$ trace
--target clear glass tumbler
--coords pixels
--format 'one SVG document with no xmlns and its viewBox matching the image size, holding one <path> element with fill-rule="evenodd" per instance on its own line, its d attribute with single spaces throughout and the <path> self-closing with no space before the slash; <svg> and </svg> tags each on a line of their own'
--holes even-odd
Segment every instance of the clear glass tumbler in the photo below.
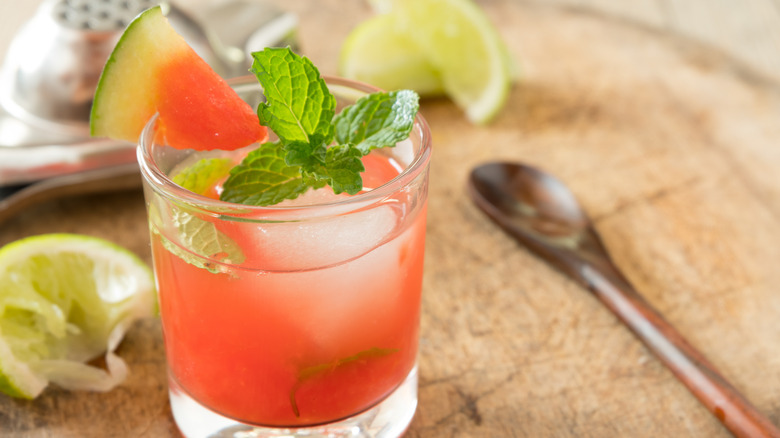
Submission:
<svg viewBox="0 0 780 438">
<path fill-rule="evenodd" d="M 140 139 L 138 155 L 144 183 L 169 376 L 170 399 L 176 423 L 186 437 L 257 437 L 261 436 L 398 437 L 407 429 L 417 407 L 417 358 L 428 180 L 431 140 L 426 122 L 419 115 L 409 139 L 392 148 L 377 149 L 365 158 L 364 191 L 354 196 L 335 195 L 327 189 L 309 192 L 298 199 L 267 208 L 226 203 L 185 190 L 171 181 L 178 172 L 207 157 L 238 161 L 256 145 L 232 152 L 179 150 L 155 143 L 156 117 L 149 121 Z M 362 84 L 336 78 L 326 79 L 341 108 L 374 89 Z M 235 90 L 254 107 L 262 98 L 262 89 L 253 76 L 232 81 Z"/>
</svg>

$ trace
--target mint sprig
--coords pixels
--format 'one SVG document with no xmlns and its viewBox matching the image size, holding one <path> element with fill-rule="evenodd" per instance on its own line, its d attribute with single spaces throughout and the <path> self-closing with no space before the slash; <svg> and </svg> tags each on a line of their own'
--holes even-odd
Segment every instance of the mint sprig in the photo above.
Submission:
<svg viewBox="0 0 780 438">
<path fill-rule="evenodd" d="M 254 61 L 251 69 L 263 87 L 266 100 L 257 107 L 260 123 L 271 129 L 279 138 L 278 142 L 264 144 L 245 158 L 240 165 L 232 170 L 220 198 L 224 201 L 263 206 L 295 198 L 310 188 L 319 188 L 328 183 L 336 194 L 344 192 L 353 195 L 363 190 L 361 173 L 365 170 L 361 158 L 375 148 L 390 147 L 409 136 L 419 107 L 417 94 L 409 90 L 373 93 L 365 96 L 336 116 L 336 100 L 329 90 L 327 84 L 311 61 L 294 53 L 288 48 L 268 48 L 252 54 Z"/>
</svg>

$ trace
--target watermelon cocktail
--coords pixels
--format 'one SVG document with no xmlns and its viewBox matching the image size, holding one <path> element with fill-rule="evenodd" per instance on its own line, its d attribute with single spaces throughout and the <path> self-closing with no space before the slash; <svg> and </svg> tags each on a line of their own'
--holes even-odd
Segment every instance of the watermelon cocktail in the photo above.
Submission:
<svg viewBox="0 0 780 438">
<path fill-rule="evenodd" d="M 126 29 L 105 66 L 96 91 L 90 122 L 91 134 L 132 141 L 139 138 L 138 156 L 144 183 L 169 374 L 171 406 L 177 424 L 186 437 L 231 436 L 348 436 L 397 437 L 408 427 L 416 407 L 416 363 L 431 133 L 418 113 L 418 95 L 411 90 L 380 91 L 351 81 L 323 78 L 311 61 L 287 48 L 268 48 L 253 53 L 252 74 L 229 85 L 217 75 L 170 26 L 159 6 L 140 14 Z"/>
<path fill-rule="evenodd" d="M 329 186 L 313 189 L 295 199 L 264 207 L 235 204 L 208 197 L 221 191 L 219 179 L 200 196 L 174 183 L 174 176 L 207 158 L 237 164 L 257 144 L 233 151 L 176 149 L 155 143 L 158 132 L 154 118 L 141 135 L 139 155 L 149 213 L 152 245 L 171 386 L 171 402 L 177 423 L 186 436 L 208 436 L 222 430 L 252 430 L 256 426 L 276 428 L 326 427 L 326 432 L 385 429 L 379 436 L 399 436 L 408 425 L 416 407 L 416 364 L 424 243 L 430 134 L 424 121 L 418 115 L 409 137 L 392 148 L 374 149 L 363 158 L 363 190 L 356 195 L 334 194 Z M 339 79 L 326 80 L 340 107 L 373 90 L 366 86 Z M 253 106 L 262 99 L 261 88 L 252 76 L 231 85 Z M 235 429 L 236 424 L 252 425 Z"/>
</svg>

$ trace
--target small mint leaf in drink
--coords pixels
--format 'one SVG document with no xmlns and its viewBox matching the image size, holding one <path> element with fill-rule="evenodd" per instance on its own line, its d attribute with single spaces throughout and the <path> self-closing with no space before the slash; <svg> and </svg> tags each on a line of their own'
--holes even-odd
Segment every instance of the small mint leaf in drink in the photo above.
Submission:
<svg viewBox="0 0 780 438">
<path fill-rule="evenodd" d="M 284 158 L 284 151 L 280 142 L 264 144 L 247 155 L 242 162 L 230 171 L 230 175 L 223 185 L 223 191 L 219 199 L 228 202 L 239 203 L 247 205 L 266 206 L 276 204 L 286 199 L 294 199 L 311 187 L 324 187 L 325 181 L 318 182 L 311 178 L 304 177 L 299 166 L 288 166 Z"/>
<path fill-rule="evenodd" d="M 385 348 L 373 347 L 369 349 L 361 351 L 351 356 L 338 359 L 332 362 L 306 367 L 300 370 L 298 374 L 298 381 L 302 382 L 312 378 L 323 372 L 336 369 L 341 366 L 354 362 L 380 358 L 399 352 L 399 349 L 393 348 Z"/>
<path fill-rule="evenodd" d="M 419 108 L 419 96 L 412 90 L 400 90 L 387 93 L 375 93 L 362 97 L 354 104 L 346 108 L 334 118 L 335 138 L 339 144 L 352 144 L 365 155 L 375 148 L 392 147 L 398 142 L 407 138 L 413 126 L 415 116 Z"/>
<path fill-rule="evenodd" d="M 376 359 L 382 358 L 397 353 L 400 349 L 392 348 L 385 348 L 373 347 L 369 349 L 361 351 L 351 356 L 335 360 L 336 361 L 306 367 L 299 370 L 296 382 L 291 389 L 289 396 L 292 410 L 296 417 L 300 417 L 300 411 L 297 403 L 296 394 L 299 388 L 308 381 L 352 363 L 356 362 L 369 363 Z"/>
<path fill-rule="evenodd" d="M 219 180 L 227 176 L 233 164 L 232 160 L 225 158 L 209 158 L 199 160 L 194 164 L 184 169 L 173 177 L 173 182 L 188 190 L 201 195 L 205 194 L 216 185 Z"/>
<path fill-rule="evenodd" d="M 245 256 L 239 245 L 229 237 L 217 229 L 214 223 L 201 219 L 190 213 L 174 208 L 171 212 L 171 221 L 176 227 L 179 233 L 178 238 L 182 248 L 175 244 L 160 234 L 164 246 L 171 252 L 190 264 L 217 274 L 223 271 L 213 261 L 229 264 L 239 264 L 245 262 Z M 159 212 L 155 211 L 154 216 L 159 218 Z"/>
<path fill-rule="evenodd" d="M 267 48 L 259 52 L 252 53 L 253 61 L 250 71 L 254 73 L 263 87 L 266 101 L 258 106 L 258 115 L 262 124 L 270 128 L 279 137 L 283 144 L 298 142 L 309 144 L 312 150 L 328 144 L 332 141 L 333 131 L 332 120 L 335 113 L 336 101 L 316 68 L 310 60 L 294 53 L 288 48 Z"/>
</svg>

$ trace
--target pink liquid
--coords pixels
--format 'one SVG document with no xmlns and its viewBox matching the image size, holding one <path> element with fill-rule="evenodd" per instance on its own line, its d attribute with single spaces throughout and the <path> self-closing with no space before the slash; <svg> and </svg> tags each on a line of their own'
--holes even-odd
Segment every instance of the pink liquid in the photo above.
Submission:
<svg viewBox="0 0 780 438">
<path fill-rule="evenodd" d="M 296 270 L 284 269 L 281 261 L 291 258 L 283 246 L 264 241 L 263 229 L 240 222 L 215 222 L 223 233 L 239 244 L 247 258 L 245 262 L 214 273 L 183 260 L 166 249 L 164 230 L 153 233 L 153 249 L 168 363 L 172 378 L 194 399 L 218 413 L 246 423 L 270 426 L 297 426 L 323 423 L 341 419 L 370 408 L 392 392 L 410 372 L 416 360 L 425 230 L 425 204 L 409 213 L 410 206 L 397 210 L 385 206 L 378 224 L 390 224 L 388 238 L 348 259 L 324 264 L 317 260 L 307 267 L 308 250 L 294 260 Z M 380 184 L 399 173 L 388 160 L 370 155 L 366 162 L 365 185 Z M 335 249 L 326 244 L 312 260 L 330 256 Z"/>
</svg>

